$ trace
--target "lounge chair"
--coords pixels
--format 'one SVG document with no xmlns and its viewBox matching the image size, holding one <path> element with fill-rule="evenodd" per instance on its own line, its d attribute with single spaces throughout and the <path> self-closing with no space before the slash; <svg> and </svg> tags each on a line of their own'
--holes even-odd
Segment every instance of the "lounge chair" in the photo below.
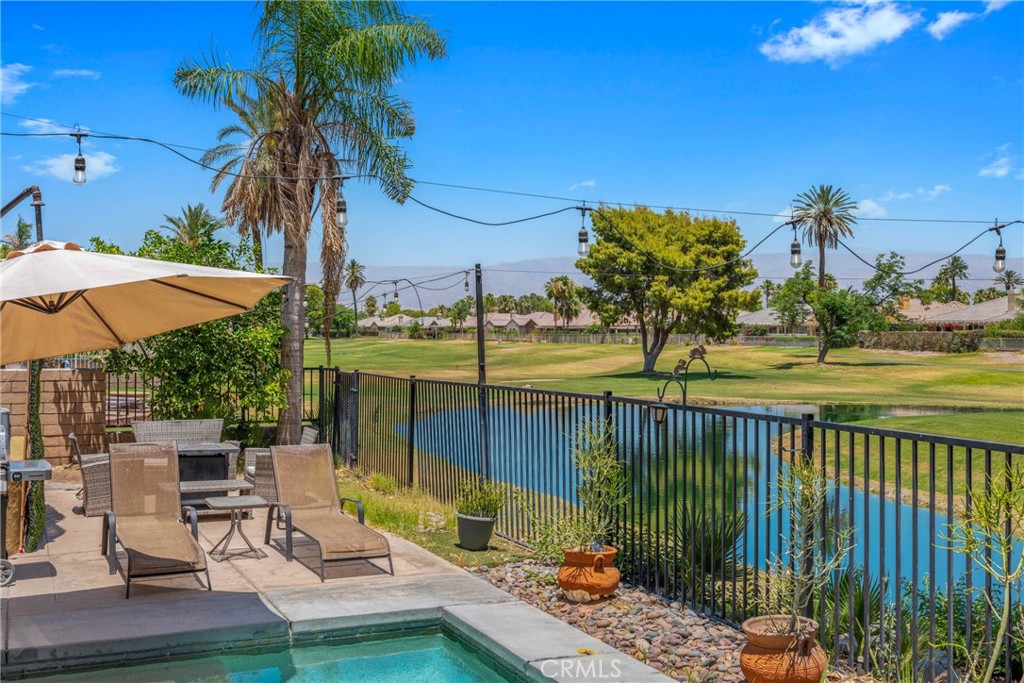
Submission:
<svg viewBox="0 0 1024 683">
<path fill-rule="evenodd" d="M 181 507 L 176 447 L 171 443 L 138 443 L 134 444 L 112 444 L 110 448 L 110 477 L 112 509 L 105 513 L 103 528 L 102 553 L 107 557 L 111 575 L 118 570 L 116 543 L 120 543 L 127 554 L 127 565 L 124 570 L 126 585 L 125 599 L 129 598 L 132 579 L 159 577 L 189 573 L 205 573 L 207 591 L 211 588 L 205 553 L 198 542 L 197 517 L 195 507 Z M 181 522 L 191 522 L 191 534 Z"/>
<path fill-rule="evenodd" d="M 364 509 L 361 501 L 339 497 L 331 450 L 326 444 L 311 445 L 277 446 L 270 448 L 278 501 L 271 505 L 268 513 L 265 542 L 269 545 L 273 521 L 280 516 L 284 518 L 286 560 L 293 561 L 293 530 L 301 533 L 317 544 L 320 558 L 319 575 L 324 582 L 326 563 L 388 558 L 388 573 L 394 574 L 389 543 L 383 535 L 365 526 Z M 343 505 L 350 502 L 356 505 L 358 521 L 354 520 L 343 512 Z"/>
</svg>

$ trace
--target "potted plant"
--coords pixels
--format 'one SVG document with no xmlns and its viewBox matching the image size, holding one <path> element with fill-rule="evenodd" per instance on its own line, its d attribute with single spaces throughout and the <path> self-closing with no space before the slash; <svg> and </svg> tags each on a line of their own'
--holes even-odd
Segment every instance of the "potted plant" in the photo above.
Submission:
<svg viewBox="0 0 1024 683">
<path fill-rule="evenodd" d="M 462 486 L 456 501 L 456 510 L 459 544 L 462 548 L 473 551 L 487 550 L 499 512 L 506 502 L 506 491 L 504 485 L 478 478 Z"/>
<path fill-rule="evenodd" d="M 816 640 L 819 624 L 804 615 L 812 597 L 831 581 L 834 571 L 841 568 L 852 547 L 852 530 L 840 527 L 841 520 L 833 520 L 829 527 L 822 524 L 822 513 L 829 500 L 829 482 L 817 466 L 798 455 L 789 462 L 779 478 L 777 499 L 769 510 L 769 514 L 782 510 L 789 514 L 791 534 L 783 539 L 783 552 L 771 559 L 762 604 L 770 614 L 746 620 L 741 626 L 748 640 L 740 655 L 741 668 L 749 683 L 820 683 L 827 669 L 828 657 Z"/>
<path fill-rule="evenodd" d="M 558 585 L 567 599 L 577 602 L 587 602 L 611 595 L 619 586 L 620 574 L 614 563 L 618 550 L 606 543 L 614 527 L 615 513 L 627 500 L 626 473 L 617 455 L 613 430 L 602 421 L 584 420 L 575 434 L 573 460 L 577 479 L 575 509 L 571 516 L 554 520 L 540 518 L 522 495 L 518 501 L 526 510 L 542 556 L 561 555 L 561 565 L 557 574 Z"/>
</svg>

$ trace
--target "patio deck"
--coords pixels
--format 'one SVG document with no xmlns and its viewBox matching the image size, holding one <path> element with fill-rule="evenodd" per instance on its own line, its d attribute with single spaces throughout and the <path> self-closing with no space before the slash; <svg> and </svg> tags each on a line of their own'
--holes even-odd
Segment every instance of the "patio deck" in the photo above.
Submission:
<svg viewBox="0 0 1024 683">
<path fill-rule="evenodd" d="M 266 512 L 257 510 L 255 518 L 242 522 L 247 535 L 268 555 L 262 559 L 248 557 L 209 562 L 213 591 L 207 592 L 192 575 L 133 582 L 131 600 L 125 600 L 121 574 L 111 575 L 100 549 L 102 517 L 87 518 L 72 509 L 80 505 L 70 485 L 51 485 L 46 489 L 49 514 L 45 545 L 34 553 L 14 557 L 16 583 L 2 590 L 3 667 L 5 674 L 124 662 L 263 645 L 280 645 L 339 635 L 356 635 L 417 626 L 444 625 L 454 628 L 530 679 L 544 681 L 541 670 L 552 670 L 549 662 L 581 659 L 580 647 L 595 652 L 597 658 L 620 661 L 622 680 L 642 682 L 671 680 L 637 661 L 526 604 L 402 538 L 391 536 L 395 576 L 365 561 L 330 567 L 326 584 L 304 564 L 316 559 L 315 546 L 296 535 L 295 562 L 284 560 L 282 531 L 275 531 L 270 546 L 261 545 Z M 227 532 L 228 519 L 205 518 L 199 523 L 200 543 L 208 550 Z M 580 680 L 568 672 L 557 680 Z"/>
</svg>

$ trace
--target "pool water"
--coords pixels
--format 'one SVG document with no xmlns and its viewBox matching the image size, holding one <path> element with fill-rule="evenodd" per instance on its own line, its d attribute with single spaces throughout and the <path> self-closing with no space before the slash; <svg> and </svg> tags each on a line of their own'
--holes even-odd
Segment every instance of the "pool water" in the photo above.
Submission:
<svg viewBox="0 0 1024 683">
<path fill-rule="evenodd" d="M 477 654 L 443 634 L 398 637 L 348 644 L 323 644 L 295 647 L 276 652 L 215 655 L 181 660 L 30 678 L 34 683 L 93 683 L 100 680 L 106 683 L 405 683 L 509 683 L 509 679 L 500 674 Z"/>
</svg>

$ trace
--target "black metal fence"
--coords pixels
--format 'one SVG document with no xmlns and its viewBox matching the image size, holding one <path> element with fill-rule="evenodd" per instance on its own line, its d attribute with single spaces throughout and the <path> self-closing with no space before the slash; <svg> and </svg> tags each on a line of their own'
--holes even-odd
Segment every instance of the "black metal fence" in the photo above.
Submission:
<svg viewBox="0 0 1024 683">
<path fill-rule="evenodd" d="M 978 562 L 949 540 L 954 521 L 970 503 L 969 493 L 990 489 L 1014 467 L 1024 466 L 1024 446 L 927 435 L 819 421 L 812 415 L 789 415 L 784 408 L 732 409 L 670 405 L 666 420 L 656 424 L 648 401 L 620 397 L 355 373 L 338 372 L 337 446 L 351 464 L 365 473 L 382 473 L 452 504 L 463 481 L 481 475 L 509 484 L 542 518 L 558 520 L 575 513 L 577 478 L 572 457 L 580 424 L 589 421 L 612 431 L 619 456 L 629 475 L 631 496 L 618 516 L 614 542 L 621 552 L 618 561 L 628 579 L 668 598 L 690 601 L 697 610 L 735 624 L 764 610 L 765 590 L 775 578 L 773 568 L 786 565 L 786 541 L 794 532 L 788 510 L 778 504 L 781 482 L 793 456 L 812 462 L 829 480 L 828 503 L 811 534 L 824 553 L 841 527 L 852 529 L 854 547 L 843 566 L 812 600 L 808 612 L 821 624 L 820 638 L 833 656 L 854 668 L 904 680 L 952 680 L 966 653 L 990 652 L 998 625 L 1001 592 Z M 510 503 L 499 517 L 498 532 L 509 539 L 530 544 L 531 528 L 522 506 Z M 1008 637 L 1000 669 L 1009 672 L 1020 666 L 1020 647 Z M 1010 597 L 1019 609 L 1021 586 Z"/>
</svg>

